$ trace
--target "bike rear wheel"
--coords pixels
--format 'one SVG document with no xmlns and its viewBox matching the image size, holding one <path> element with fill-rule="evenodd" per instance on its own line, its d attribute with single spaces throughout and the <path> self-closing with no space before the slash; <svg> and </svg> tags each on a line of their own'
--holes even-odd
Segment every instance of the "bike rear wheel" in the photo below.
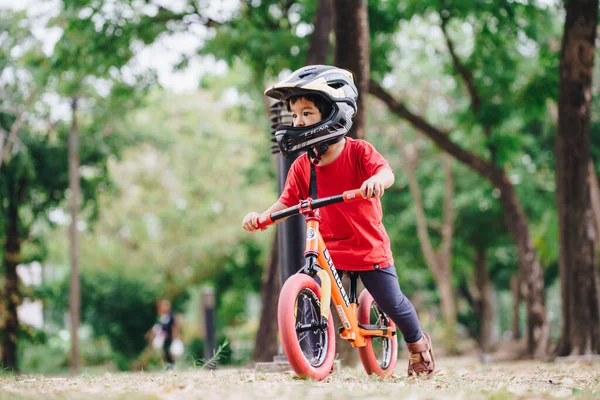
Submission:
<svg viewBox="0 0 600 400">
<path fill-rule="evenodd" d="M 331 313 L 329 313 L 327 327 L 321 327 L 321 288 L 313 278 L 304 274 L 295 274 L 286 281 L 281 290 L 278 305 L 278 321 L 280 337 L 284 353 L 293 369 L 299 377 L 323 380 L 331 371 L 334 363 L 335 349 L 334 325 Z M 330 307 L 327 303 L 324 307 Z"/>
<path fill-rule="evenodd" d="M 398 346 L 396 334 L 392 338 L 377 336 L 370 336 L 366 337 L 367 342 L 366 346 L 358 348 L 360 358 L 365 370 L 369 375 L 374 373 L 382 377 L 392 377 L 397 363 Z M 377 306 L 371 294 L 364 288 L 359 297 L 359 306 L 357 311 L 358 323 L 365 325 L 378 325 L 386 328 L 391 326 L 394 331 L 396 328 L 394 322 Z"/>
</svg>

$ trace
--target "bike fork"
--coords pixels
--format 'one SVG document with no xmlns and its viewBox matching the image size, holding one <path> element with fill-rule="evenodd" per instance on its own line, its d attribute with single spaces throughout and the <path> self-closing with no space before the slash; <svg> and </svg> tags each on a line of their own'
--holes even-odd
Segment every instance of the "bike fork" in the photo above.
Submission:
<svg viewBox="0 0 600 400">
<path fill-rule="evenodd" d="M 319 255 L 319 245 L 322 240 L 318 230 L 320 219 L 318 210 L 313 210 L 311 206 L 312 199 L 308 198 L 308 208 L 300 212 L 308 218 L 306 218 L 307 226 L 306 245 L 304 254 L 306 259 L 306 264 L 303 270 L 313 278 L 316 276 L 320 279 L 321 292 L 320 307 L 320 325 L 324 327 L 328 326 L 329 311 L 331 300 L 331 280 L 327 272 L 317 265 L 317 259 Z"/>
<path fill-rule="evenodd" d="M 329 315 L 331 299 L 331 280 L 326 271 L 318 267 L 316 263 L 316 256 L 310 254 L 306 256 L 306 263 L 304 268 L 305 272 L 311 276 L 316 276 L 320 279 L 321 295 L 320 303 L 321 301 L 320 312 L 321 318 L 320 324 L 323 329 L 327 328 Z"/>
</svg>

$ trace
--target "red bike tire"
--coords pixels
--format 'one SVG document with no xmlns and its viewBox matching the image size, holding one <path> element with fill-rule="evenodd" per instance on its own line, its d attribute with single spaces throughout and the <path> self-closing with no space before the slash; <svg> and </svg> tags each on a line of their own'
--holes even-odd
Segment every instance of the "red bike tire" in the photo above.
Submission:
<svg viewBox="0 0 600 400">
<path fill-rule="evenodd" d="M 398 346 L 397 334 L 390 339 L 391 353 L 388 367 L 383 368 L 380 363 L 374 350 L 372 337 L 366 337 L 367 343 L 365 347 L 357 347 L 361 361 L 366 372 L 370 375 L 374 373 L 379 376 L 384 378 L 391 377 L 395 370 L 397 362 Z M 367 324 L 371 323 L 370 316 L 372 305 L 375 304 L 373 297 L 365 288 L 359 296 L 359 306 L 357 312 L 358 323 Z M 395 329 L 395 323 L 389 319 L 390 326 Z"/>
<path fill-rule="evenodd" d="M 278 305 L 278 321 L 280 338 L 284 352 L 291 366 L 298 376 L 304 379 L 322 380 L 331 373 L 334 361 L 335 353 L 335 337 L 333 319 L 330 311 L 329 315 L 327 331 L 327 347 L 324 361 L 317 367 L 312 366 L 305 358 L 298 340 L 296 329 L 296 318 L 295 314 L 297 298 L 300 293 L 305 290 L 313 291 L 320 304 L 321 294 L 321 288 L 314 279 L 307 275 L 303 274 L 296 274 L 288 278 L 281 290 Z"/>
</svg>

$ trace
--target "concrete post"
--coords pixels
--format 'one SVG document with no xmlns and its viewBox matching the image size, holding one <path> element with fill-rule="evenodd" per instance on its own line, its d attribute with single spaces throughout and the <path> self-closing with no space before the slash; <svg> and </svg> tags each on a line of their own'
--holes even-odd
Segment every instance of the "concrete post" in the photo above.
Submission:
<svg viewBox="0 0 600 400">
<path fill-rule="evenodd" d="M 204 287 L 201 292 L 203 313 L 205 330 L 204 353 L 204 359 L 209 360 L 214 356 L 216 349 L 216 338 L 215 315 L 215 298 L 214 289 L 211 287 Z"/>
<path fill-rule="evenodd" d="M 280 276 L 280 280 L 282 287 L 286 280 L 300 269 L 304 262 L 304 248 L 305 226 L 304 219 L 301 215 L 297 215 L 288 219 L 280 224 L 278 232 Z M 282 193 L 290 166 L 299 155 L 286 157 L 281 154 L 274 138 L 277 126 L 284 124 L 291 125 L 291 115 L 281 101 L 276 101 L 270 107 L 270 114 L 272 141 L 271 153 L 275 154 L 277 165 L 278 187 L 278 194 Z"/>
</svg>

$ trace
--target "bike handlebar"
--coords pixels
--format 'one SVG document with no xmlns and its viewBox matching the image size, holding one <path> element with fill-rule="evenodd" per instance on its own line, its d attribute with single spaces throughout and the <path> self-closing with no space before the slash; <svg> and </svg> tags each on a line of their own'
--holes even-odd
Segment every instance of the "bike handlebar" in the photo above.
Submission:
<svg viewBox="0 0 600 400">
<path fill-rule="evenodd" d="M 258 229 L 263 229 L 271 225 L 277 220 L 302 213 L 303 210 L 316 209 L 329 205 L 344 202 L 350 202 L 360 200 L 364 200 L 359 189 L 346 191 L 341 194 L 313 200 L 311 199 L 302 200 L 299 204 L 274 213 L 261 215 L 258 219 Z"/>
</svg>

